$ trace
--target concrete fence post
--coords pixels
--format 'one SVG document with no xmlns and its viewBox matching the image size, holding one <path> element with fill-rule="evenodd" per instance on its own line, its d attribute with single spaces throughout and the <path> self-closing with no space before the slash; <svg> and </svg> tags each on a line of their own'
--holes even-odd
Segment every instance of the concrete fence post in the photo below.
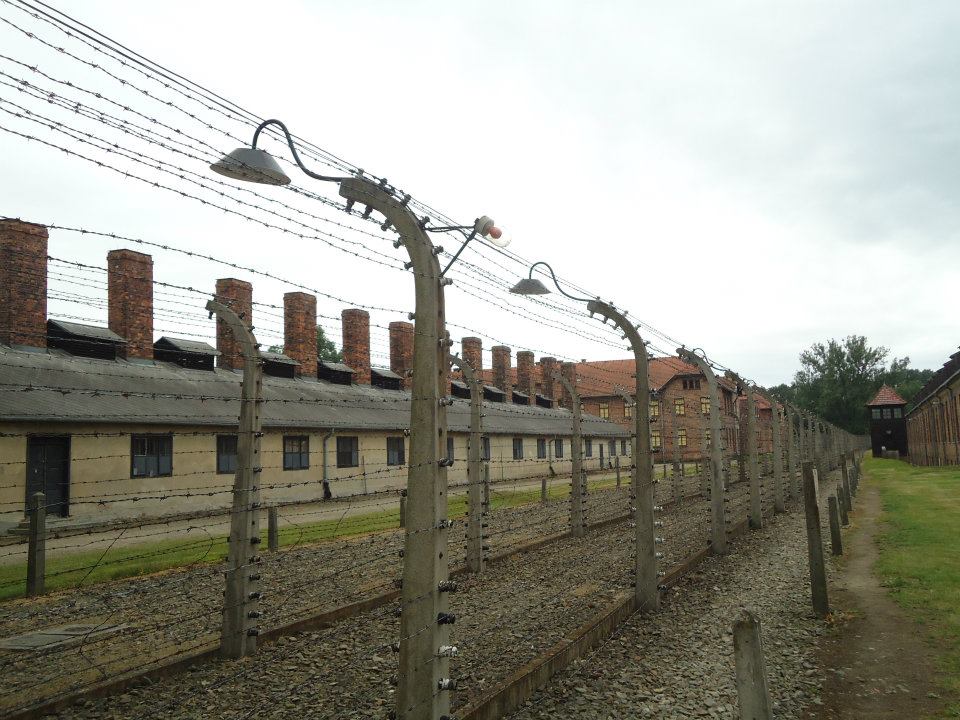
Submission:
<svg viewBox="0 0 960 720">
<path fill-rule="evenodd" d="M 773 720 L 772 706 L 770 700 L 762 641 L 760 619 L 749 610 L 743 609 L 733 625 L 733 638 L 736 680 L 739 702 L 741 720 Z"/>
<path fill-rule="evenodd" d="M 803 466 L 804 503 L 806 530 L 807 532 L 808 556 L 812 602 L 815 614 L 821 618 L 825 618 L 829 613 L 829 607 L 821 530 L 820 515 L 813 461 L 804 461 Z"/>
<path fill-rule="evenodd" d="M 275 553 L 279 548 L 278 512 L 277 506 L 272 506 L 267 509 L 268 519 L 268 549 Z"/>
<path fill-rule="evenodd" d="M 228 328 L 243 355 L 243 367 L 237 449 L 237 466 L 234 481 L 230 532 L 228 544 L 228 568 L 225 574 L 226 588 L 220 646 L 221 655 L 228 658 L 237 658 L 253 654 L 257 647 L 260 589 L 259 557 L 260 529 L 260 480 L 262 469 L 261 443 L 262 429 L 261 409 L 263 401 L 263 362 L 250 324 L 251 318 L 241 318 L 234 310 L 212 299 L 206 303 L 206 309 Z"/>
<path fill-rule="evenodd" d="M 851 484 L 847 464 L 845 458 L 841 458 L 842 485 L 844 490 L 845 500 L 848 512 L 853 511 L 852 502 L 852 495 Z"/>
<path fill-rule="evenodd" d="M 843 486 L 839 483 L 836 487 L 836 496 L 838 499 L 840 518 L 843 526 L 849 525 L 848 508 Z"/>
<path fill-rule="evenodd" d="M 680 348 L 676 351 L 680 359 L 696 366 L 707 379 L 710 396 L 710 407 L 709 420 L 711 433 L 710 456 L 711 543 L 712 550 L 715 554 L 722 555 L 727 553 L 726 505 L 725 501 L 726 485 L 726 470 L 723 463 L 723 450 L 722 445 L 723 425 L 720 413 L 722 407 L 718 381 L 711 367 L 704 357 L 684 348 Z"/>
<path fill-rule="evenodd" d="M 576 388 L 563 373 L 556 373 L 553 380 L 564 387 L 571 402 L 572 422 L 572 442 L 571 455 L 572 467 L 571 471 L 570 518 L 571 534 L 575 537 L 583 537 L 585 530 L 585 520 L 584 515 L 586 499 L 584 490 L 582 457 L 583 457 L 581 408 L 580 398 Z"/>
<path fill-rule="evenodd" d="M 481 573 L 484 568 L 484 544 L 483 527 L 487 509 L 483 502 L 483 493 L 484 485 L 482 465 L 482 423 L 483 381 L 477 371 L 466 360 L 451 354 L 448 359 L 452 365 L 459 367 L 466 383 L 470 390 L 470 427 L 468 447 L 467 477 L 468 483 L 467 494 L 466 563 L 470 573 Z M 546 484 L 545 475 L 541 482 L 544 489 Z"/>
<path fill-rule="evenodd" d="M 772 455 L 771 459 L 772 465 L 772 479 L 774 494 L 774 513 L 782 513 L 786 511 L 785 498 L 785 475 L 783 466 L 784 460 L 781 433 L 780 408 L 775 397 L 765 389 L 757 387 L 757 391 L 771 404 Z"/>
<path fill-rule="evenodd" d="M 829 521 L 831 536 L 831 541 L 832 555 L 839 556 L 843 554 L 842 547 L 842 542 L 840 521 L 838 505 L 838 498 L 832 495 L 828 500 Z"/>
<path fill-rule="evenodd" d="M 678 462 L 674 462 L 672 465 L 671 475 L 672 483 L 672 491 L 673 499 L 679 503 L 683 497 L 683 488 L 684 476 L 682 463 Z"/>
<path fill-rule="evenodd" d="M 35 597 L 43 594 L 45 590 L 45 551 L 46 529 L 46 498 L 44 493 L 38 492 L 32 495 L 30 500 L 26 592 L 26 597 Z"/>
<path fill-rule="evenodd" d="M 757 424 L 755 396 L 755 388 L 749 385 L 738 375 L 730 370 L 726 372 L 727 377 L 738 384 L 742 389 L 746 397 L 747 405 L 747 428 L 745 441 L 747 453 L 745 476 L 749 478 L 750 488 L 750 503 L 749 526 L 754 529 L 760 529 L 763 525 L 763 506 L 762 487 L 758 457 Z"/>
</svg>

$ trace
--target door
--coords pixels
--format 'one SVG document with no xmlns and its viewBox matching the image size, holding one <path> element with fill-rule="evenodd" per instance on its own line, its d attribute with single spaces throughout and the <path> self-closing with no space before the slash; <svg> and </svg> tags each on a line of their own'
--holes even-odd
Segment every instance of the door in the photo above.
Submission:
<svg viewBox="0 0 960 720">
<path fill-rule="evenodd" d="M 69 473 L 70 441 L 69 437 L 39 436 L 28 438 L 27 455 L 27 507 L 31 496 L 38 492 L 43 492 L 46 497 L 47 514 L 65 517 L 69 514 Z"/>
</svg>

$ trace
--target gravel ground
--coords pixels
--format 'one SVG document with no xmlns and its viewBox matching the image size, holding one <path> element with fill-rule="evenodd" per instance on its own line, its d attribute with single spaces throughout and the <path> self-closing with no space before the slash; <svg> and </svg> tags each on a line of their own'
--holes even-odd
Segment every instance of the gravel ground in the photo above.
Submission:
<svg viewBox="0 0 960 720">
<path fill-rule="evenodd" d="M 83 645 L 56 650 L 0 652 L 0 709 L 16 707 L 195 649 L 217 640 L 220 626 L 224 566 L 220 564 L 166 572 L 52 594 L 36 600 L 0 604 L 0 638 L 67 623 L 99 623 L 125 626 L 121 632 L 88 639 Z M 399 555 L 403 540 L 400 530 L 378 533 L 355 539 L 289 548 L 277 553 L 263 553 L 262 573 L 265 596 L 260 606 L 265 615 L 262 627 L 273 627 L 390 590 L 401 571 Z M 491 550 L 501 553 L 536 538 L 565 530 L 569 519 L 569 504 L 565 499 L 495 511 L 488 520 Z M 594 491 L 590 502 L 602 515 L 624 514 L 628 501 L 626 489 Z M 458 523 L 450 533 L 450 561 L 452 567 L 464 562 L 465 538 L 463 523 Z"/>
<path fill-rule="evenodd" d="M 607 642 L 563 672 L 512 716 L 516 720 L 566 717 L 587 718 L 738 718 L 730 627 L 742 606 L 754 610 L 761 619 L 770 691 L 777 720 L 801 718 L 804 705 L 819 704 L 823 670 L 816 664 L 816 642 L 828 626 L 813 617 L 810 605 L 804 516 L 797 502 L 789 504 L 787 512 L 737 540 L 726 558 L 710 557 L 668 593 L 661 610 L 654 616 L 634 616 Z M 829 483 L 824 483 L 822 495 L 825 504 Z"/>
</svg>

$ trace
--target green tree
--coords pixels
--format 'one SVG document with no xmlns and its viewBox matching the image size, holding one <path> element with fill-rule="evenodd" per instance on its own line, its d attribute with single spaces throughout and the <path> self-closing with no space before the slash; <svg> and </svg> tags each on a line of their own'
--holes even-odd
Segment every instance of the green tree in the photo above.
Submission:
<svg viewBox="0 0 960 720">
<path fill-rule="evenodd" d="M 890 350 L 882 346 L 871 347 L 864 336 L 852 335 L 841 341 L 832 339 L 825 343 L 816 343 L 800 354 L 801 369 L 797 372 L 791 385 L 781 385 L 774 389 L 775 393 L 805 409 L 812 411 L 841 428 L 857 434 L 865 433 L 869 427 L 865 405 L 883 384 L 891 384 L 908 402 L 931 375 L 932 371 L 909 368 L 909 357 L 893 358 L 888 369 L 885 362 Z"/>
<path fill-rule="evenodd" d="M 342 352 L 336 348 L 335 343 L 327 338 L 322 327 L 319 324 L 316 329 L 318 360 L 326 362 L 342 362 Z M 284 349 L 283 345 L 272 345 L 268 347 L 268 352 L 283 353 Z"/>
</svg>

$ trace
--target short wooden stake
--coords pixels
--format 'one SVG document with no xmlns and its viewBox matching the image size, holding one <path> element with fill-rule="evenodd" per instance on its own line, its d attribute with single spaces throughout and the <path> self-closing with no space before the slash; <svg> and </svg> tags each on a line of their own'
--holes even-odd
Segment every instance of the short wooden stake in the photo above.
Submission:
<svg viewBox="0 0 960 720">
<path fill-rule="evenodd" d="M 808 558 L 809 564 L 812 602 L 815 614 L 821 618 L 825 618 L 829 613 L 829 607 L 821 531 L 819 507 L 817 501 L 817 491 L 814 478 L 814 463 L 806 460 L 803 464 L 804 503 L 808 547 Z"/>
<path fill-rule="evenodd" d="M 841 522 L 843 526 L 849 525 L 849 521 L 847 501 L 845 495 L 844 490 L 842 485 L 838 484 L 836 487 L 836 497 L 838 498 L 839 512 Z"/>
<path fill-rule="evenodd" d="M 45 549 L 46 529 L 45 524 L 46 510 L 45 493 L 37 492 L 31 498 L 29 513 L 29 526 L 27 568 L 26 597 L 33 597 L 44 594 L 45 589 Z"/>
<path fill-rule="evenodd" d="M 773 720 L 772 710 L 768 687 L 761 633 L 760 620 L 751 612 L 744 608 L 733 625 L 733 637 L 736 679 L 739 700 L 741 720 Z"/>
<path fill-rule="evenodd" d="M 840 520 L 838 505 L 838 498 L 832 496 L 828 498 L 829 520 L 831 535 L 831 548 L 833 556 L 839 556 L 843 554 Z"/>
</svg>

